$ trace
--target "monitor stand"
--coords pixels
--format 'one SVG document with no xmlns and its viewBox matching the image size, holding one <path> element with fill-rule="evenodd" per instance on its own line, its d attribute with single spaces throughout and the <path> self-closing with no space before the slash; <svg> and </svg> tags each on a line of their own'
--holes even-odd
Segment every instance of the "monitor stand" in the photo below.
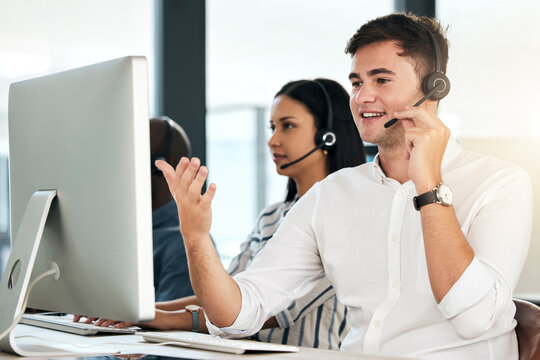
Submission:
<svg viewBox="0 0 540 360">
<path fill-rule="evenodd" d="M 41 190 L 35 192 L 31 197 L 25 210 L 18 233 L 11 245 L 11 252 L 0 283 L 0 298 L 2 302 L 0 309 L 0 335 L 7 330 L 17 318 L 21 311 L 26 311 L 22 307 L 31 282 L 31 277 L 43 232 L 52 203 L 57 194 L 57 190 Z M 61 356 L 74 355 L 78 356 L 85 355 L 103 355 L 117 353 L 117 351 L 106 350 L 93 347 L 82 351 L 73 344 L 63 344 L 64 346 L 56 347 L 49 345 L 36 344 L 25 342 L 25 345 L 16 344 L 15 330 L 11 329 L 0 341 L 0 351 L 8 352 L 28 357 Z M 59 280 L 60 272 L 56 264 L 52 263 L 50 267 L 56 269 L 55 279 Z"/>
<path fill-rule="evenodd" d="M 25 210 L 18 233 L 11 245 L 11 252 L 0 283 L 0 297 L 2 301 L 2 307 L 0 311 L 0 334 L 7 330 L 16 319 L 22 309 L 24 299 L 28 289 L 33 268 L 52 201 L 56 196 L 56 190 L 41 190 L 35 192 L 31 197 Z M 4 338 L 0 339 L 0 350 L 17 354 L 23 356 L 34 356 L 36 355 L 17 346 L 15 342 L 14 328 Z"/>
</svg>

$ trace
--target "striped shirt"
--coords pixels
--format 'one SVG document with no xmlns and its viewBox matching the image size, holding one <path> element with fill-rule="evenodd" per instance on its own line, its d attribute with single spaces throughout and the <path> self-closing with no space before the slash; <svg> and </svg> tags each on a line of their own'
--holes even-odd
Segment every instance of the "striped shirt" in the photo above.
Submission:
<svg viewBox="0 0 540 360">
<path fill-rule="evenodd" d="M 286 309 L 275 315 L 279 327 L 261 330 L 254 336 L 261 341 L 318 348 L 329 349 L 339 349 L 342 340 L 349 330 L 349 325 L 346 307 L 338 302 L 334 289 L 326 278 L 323 278 L 315 288 L 305 296 L 295 301 Z M 230 275 L 235 275 L 249 267 L 252 261 L 259 251 L 264 248 L 280 225 L 282 220 L 296 201 L 278 203 L 270 206 L 263 210 L 252 232 L 246 241 L 241 244 L 241 251 L 231 262 L 229 269 Z"/>
</svg>

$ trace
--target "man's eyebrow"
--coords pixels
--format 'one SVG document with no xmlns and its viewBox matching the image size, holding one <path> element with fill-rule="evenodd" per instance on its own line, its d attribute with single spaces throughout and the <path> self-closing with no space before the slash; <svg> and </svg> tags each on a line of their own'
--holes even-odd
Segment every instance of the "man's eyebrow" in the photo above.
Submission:
<svg viewBox="0 0 540 360">
<path fill-rule="evenodd" d="M 397 75 L 394 72 L 386 68 L 377 68 L 369 71 L 368 74 L 369 76 L 373 76 L 381 74 Z"/>
<path fill-rule="evenodd" d="M 368 72 L 368 76 L 375 76 L 381 74 L 397 75 L 393 71 L 386 68 L 375 68 L 377 69 L 373 69 Z M 352 72 L 348 75 L 349 80 L 354 79 L 358 79 L 360 78 L 359 74 Z"/>
</svg>

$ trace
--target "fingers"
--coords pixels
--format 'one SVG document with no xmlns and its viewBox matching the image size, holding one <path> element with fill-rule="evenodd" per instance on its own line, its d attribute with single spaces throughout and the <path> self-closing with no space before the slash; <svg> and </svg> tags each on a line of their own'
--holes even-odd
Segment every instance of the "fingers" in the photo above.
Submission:
<svg viewBox="0 0 540 360">
<path fill-rule="evenodd" d="M 135 326 L 135 324 L 128 322 L 117 322 L 117 323 L 113 325 L 116 328 L 124 328 L 128 327 Z"/>
<path fill-rule="evenodd" d="M 190 185 L 188 191 L 188 195 L 191 201 L 198 202 L 201 197 L 201 191 L 208 174 L 208 170 L 205 166 L 201 166 L 198 171 Z"/>
<path fill-rule="evenodd" d="M 133 324 L 125 322 L 119 322 L 117 321 L 100 318 L 98 319 L 94 317 L 87 317 L 87 319 L 84 323 L 91 324 L 92 324 L 96 326 L 107 327 L 112 325 L 115 327 L 124 327 L 133 326 Z M 79 322 L 82 318 L 87 316 L 79 315 L 74 315 L 73 317 L 73 321 L 75 322 Z M 115 326 L 119 324 L 123 324 L 120 326 Z"/>
<path fill-rule="evenodd" d="M 158 169 L 161 170 L 166 180 L 169 185 L 169 189 L 171 186 L 174 182 L 175 176 L 175 171 L 173 167 L 165 161 L 161 160 L 157 160 L 155 164 Z"/>
<path fill-rule="evenodd" d="M 182 157 L 177 166 L 175 171 L 179 177 L 181 177 L 189 164 L 195 159 L 199 160 L 199 162 L 201 161 L 197 158 L 192 158 L 191 162 L 187 157 Z"/>
<path fill-rule="evenodd" d="M 177 176 L 181 175 L 180 183 L 178 187 L 181 194 L 185 194 L 189 201 L 197 203 L 202 199 L 201 192 L 208 175 L 208 167 L 200 165 L 200 160 L 197 158 L 193 158 L 189 163 L 183 164 L 179 171 L 177 168 Z M 215 184 L 213 191 L 210 195 L 209 193 L 210 201 L 215 191 Z"/>
<path fill-rule="evenodd" d="M 200 165 L 200 160 L 195 157 L 190 160 L 192 161 L 184 165 L 182 159 L 177 168 L 177 177 L 180 177 L 180 182 L 179 186 L 184 194 L 188 192 L 190 186 L 194 180 L 195 175 L 199 169 Z"/>
<path fill-rule="evenodd" d="M 442 122 L 435 114 L 430 112 L 422 106 L 418 107 L 413 107 L 407 106 L 405 110 L 393 113 L 395 117 L 403 121 L 404 127 L 407 129 L 414 126 L 434 128 L 444 126 Z"/>
<path fill-rule="evenodd" d="M 422 116 L 422 110 L 417 107 L 411 107 L 407 106 L 404 111 L 394 112 L 394 117 L 402 120 L 403 124 L 406 129 L 412 127 L 421 125 L 425 125 L 426 121 Z"/>
<path fill-rule="evenodd" d="M 103 318 L 98 318 L 93 324 L 93 325 L 103 327 L 107 327 L 112 326 L 116 327 L 116 324 L 120 323 L 120 322 L 112 320 L 105 319 Z"/>
<path fill-rule="evenodd" d="M 190 160 L 184 156 L 179 162 L 175 170 L 167 162 L 160 160 L 156 161 L 156 166 L 162 171 L 171 192 L 179 204 L 183 199 L 187 199 L 191 202 L 199 203 L 199 201 L 204 201 L 204 205 L 210 204 L 214 196 L 216 189 L 215 184 L 211 184 L 206 193 L 202 197 L 201 192 L 208 175 L 208 168 L 201 165 L 200 159 L 195 157 Z"/>
<path fill-rule="evenodd" d="M 201 200 L 201 205 L 208 207 L 210 207 L 215 194 L 217 189 L 216 184 L 212 183 L 211 183 L 208 188 Z"/>
<path fill-rule="evenodd" d="M 94 321 L 98 319 L 95 317 L 87 317 L 87 320 L 85 322 L 86 324 L 90 324 L 94 322 Z"/>
<path fill-rule="evenodd" d="M 162 160 L 158 160 L 155 164 L 157 168 L 161 170 L 169 186 L 169 190 L 174 194 L 179 192 L 182 195 L 190 191 L 190 186 L 194 184 L 194 189 L 199 187 L 199 195 L 208 173 L 207 168 L 200 165 L 200 159 L 195 157 L 190 160 L 186 157 L 182 157 L 175 170 L 166 162 Z"/>
<path fill-rule="evenodd" d="M 81 321 L 82 318 L 87 318 L 84 322 L 84 323 L 89 324 L 93 323 L 97 318 L 93 317 L 89 317 L 84 315 L 80 315 L 74 314 L 73 317 L 73 322 L 77 322 Z"/>
<path fill-rule="evenodd" d="M 98 326 L 107 327 L 112 326 L 116 324 L 117 322 L 118 321 L 109 320 L 105 320 Z"/>
</svg>

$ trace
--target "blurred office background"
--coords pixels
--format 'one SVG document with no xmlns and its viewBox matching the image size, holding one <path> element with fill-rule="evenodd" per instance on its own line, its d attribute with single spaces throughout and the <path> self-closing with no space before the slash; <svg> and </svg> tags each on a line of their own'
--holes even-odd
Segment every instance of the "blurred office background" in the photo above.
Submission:
<svg viewBox="0 0 540 360">
<path fill-rule="evenodd" d="M 210 181 L 218 183 L 218 192 L 214 201 L 214 219 L 212 233 L 225 266 L 236 253 L 263 207 L 284 197 L 286 180 L 276 175 L 266 145 L 268 137 L 268 110 L 275 92 L 285 83 L 294 79 L 324 77 L 336 79 L 349 91 L 348 76 L 350 60 L 343 50 L 348 39 L 360 25 L 372 18 L 398 10 L 409 9 L 435 14 L 442 23 L 449 26 L 450 52 L 448 75 L 452 82 L 452 91 L 440 104 L 439 115 L 450 127 L 454 135 L 468 147 L 488 152 L 496 151 L 511 158 L 520 157 L 519 163 L 540 177 L 540 172 L 534 162 L 537 154 L 523 154 L 518 146 L 526 142 L 532 150 L 540 137 L 540 115 L 534 104 L 540 96 L 539 82 L 540 44 L 535 16 L 540 10 L 540 3 L 534 0 L 477 0 L 471 1 L 367 0 L 97 0 L 1 0 L 0 5 L 0 273 L 8 257 L 10 240 L 9 217 L 7 109 L 9 83 L 126 55 L 144 55 L 149 59 L 150 91 L 150 115 L 169 115 L 186 129 L 194 144 L 194 153 L 205 161 L 210 169 Z M 532 256 L 540 257 L 540 247 L 532 244 Z M 522 286 L 522 291 L 532 291 L 532 280 Z M 538 191 L 534 202 L 538 208 L 540 201 Z M 529 273 L 539 269 L 527 264 Z M 480 147 L 478 138 L 486 141 Z M 540 236 L 537 224 L 535 235 Z"/>
</svg>

